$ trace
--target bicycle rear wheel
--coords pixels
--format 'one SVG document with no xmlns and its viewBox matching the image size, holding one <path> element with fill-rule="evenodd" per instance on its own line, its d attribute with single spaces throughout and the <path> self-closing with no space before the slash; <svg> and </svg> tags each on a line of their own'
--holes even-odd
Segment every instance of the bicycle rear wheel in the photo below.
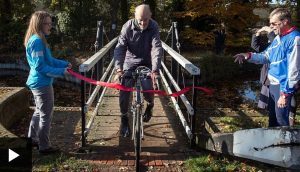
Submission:
<svg viewBox="0 0 300 172">
<path fill-rule="evenodd" d="M 136 159 L 135 163 L 136 169 L 137 172 L 139 171 L 140 159 L 141 143 L 141 107 L 137 107 L 136 110 L 135 131 L 134 130 L 135 134 L 134 144 L 135 146 L 135 155 Z"/>
</svg>

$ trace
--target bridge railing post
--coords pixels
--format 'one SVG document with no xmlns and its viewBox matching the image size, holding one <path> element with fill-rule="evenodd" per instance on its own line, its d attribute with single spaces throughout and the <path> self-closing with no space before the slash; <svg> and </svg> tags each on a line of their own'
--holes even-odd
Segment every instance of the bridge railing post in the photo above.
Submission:
<svg viewBox="0 0 300 172">
<path fill-rule="evenodd" d="M 111 26 L 110 39 L 112 40 L 115 36 L 116 30 L 116 26 L 117 26 L 115 22 L 112 22 Z"/>
<path fill-rule="evenodd" d="M 95 46 L 95 53 L 97 53 L 103 46 L 104 29 L 103 22 L 101 21 L 97 21 L 97 30 Z M 101 76 L 103 75 L 104 69 L 104 60 L 103 58 L 99 60 L 95 66 L 96 70 L 96 79 L 99 80 L 100 80 Z M 100 94 L 97 94 L 97 99 L 99 99 Z"/>
<path fill-rule="evenodd" d="M 172 31 L 171 44 L 171 48 L 174 49 L 175 49 L 176 43 L 176 37 L 177 39 L 176 34 L 177 22 L 172 22 Z M 177 71 L 178 65 L 177 61 L 173 58 L 171 60 L 171 73 L 173 77 L 173 78 L 177 79 Z"/>
<path fill-rule="evenodd" d="M 86 85 L 85 83 L 82 79 L 81 82 L 81 109 L 82 129 L 81 133 L 82 147 L 85 147 L 86 145 L 85 129 L 86 123 L 86 111 L 85 104 L 86 100 L 85 102 L 86 97 L 85 95 Z M 81 75 L 85 76 L 85 72 L 81 72 Z"/>
<path fill-rule="evenodd" d="M 101 49 L 103 46 L 103 31 L 104 27 L 103 26 L 103 22 L 101 21 L 97 21 L 97 30 L 95 46 L 95 53 L 97 53 L 99 49 Z M 103 59 L 102 59 L 97 63 L 96 68 L 96 76 L 97 80 L 99 80 L 103 73 Z"/>
<path fill-rule="evenodd" d="M 190 121 L 192 137 L 190 140 L 190 147 L 193 148 L 195 147 L 196 143 L 196 129 L 197 111 L 197 90 L 198 89 L 194 88 L 199 86 L 200 75 L 193 75 L 192 98 L 192 105 L 194 110 L 194 114 L 192 116 L 191 114 Z M 204 122 L 200 116 L 197 122 L 197 123 L 201 125 L 198 127 L 202 127 L 202 122 Z"/>
</svg>

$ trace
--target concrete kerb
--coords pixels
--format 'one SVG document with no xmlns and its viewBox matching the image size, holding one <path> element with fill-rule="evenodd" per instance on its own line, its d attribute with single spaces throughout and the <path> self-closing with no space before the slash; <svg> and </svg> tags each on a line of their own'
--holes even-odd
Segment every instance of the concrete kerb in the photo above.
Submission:
<svg viewBox="0 0 300 172">
<path fill-rule="evenodd" d="M 13 124 L 23 116 L 27 113 L 26 112 L 29 108 L 29 92 L 26 88 L 22 87 L 0 87 L 0 89 L 6 90 L 10 90 L 0 96 L 0 117 L 1 135 L 6 133 L 4 132 L 2 130 L 10 128 Z"/>
</svg>

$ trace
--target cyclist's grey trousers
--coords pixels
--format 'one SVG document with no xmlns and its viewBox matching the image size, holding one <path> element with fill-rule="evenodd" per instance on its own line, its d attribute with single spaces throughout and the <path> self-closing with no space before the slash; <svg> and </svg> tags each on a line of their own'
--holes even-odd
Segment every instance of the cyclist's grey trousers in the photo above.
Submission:
<svg viewBox="0 0 300 172">
<path fill-rule="evenodd" d="M 120 91 L 119 102 L 120 107 L 121 115 L 127 115 L 127 113 L 129 109 L 130 98 L 131 92 L 124 91 Z M 125 71 L 125 72 L 121 81 L 121 84 L 127 87 L 133 87 L 135 83 L 134 82 L 131 76 L 132 76 L 130 71 Z M 146 79 L 142 79 L 141 83 L 143 91 L 144 90 L 151 90 L 153 89 L 152 82 L 151 78 L 144 78 Z M 153 107 L 154 105 L 154 94 L 152 93 L 143 93 L 144 99 L 147 102 L 148 106 Z"/>
<path fill-rule="evenodd" d="M 54 96 L 53 87 L 51 86 L 47 86 L 37 89 L 32 89 L 31 92 L 33 93 L 35 104 L 35 111 L 33 114 L 30 124 L 28 133 L 28 137 L 35 141 L 39 143 L 39 150 L 43 150 L 48 148 L 51 146 L 50 143 L 49 139 L 50 131 L 50 126 L 53 112 L 54 100 Z"/>
</svg>

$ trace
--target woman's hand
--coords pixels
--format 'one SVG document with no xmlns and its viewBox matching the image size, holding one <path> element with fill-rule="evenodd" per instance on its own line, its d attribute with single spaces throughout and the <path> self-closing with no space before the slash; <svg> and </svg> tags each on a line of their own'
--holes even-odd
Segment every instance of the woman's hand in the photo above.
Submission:
<svg viewBox="0 0 300 172">
<path fill-rule="evenodd" d="M 68 63 L 67 68 L 70 69 L 72 68 L 72 64 L 70 63 Z"/>
</svg>

